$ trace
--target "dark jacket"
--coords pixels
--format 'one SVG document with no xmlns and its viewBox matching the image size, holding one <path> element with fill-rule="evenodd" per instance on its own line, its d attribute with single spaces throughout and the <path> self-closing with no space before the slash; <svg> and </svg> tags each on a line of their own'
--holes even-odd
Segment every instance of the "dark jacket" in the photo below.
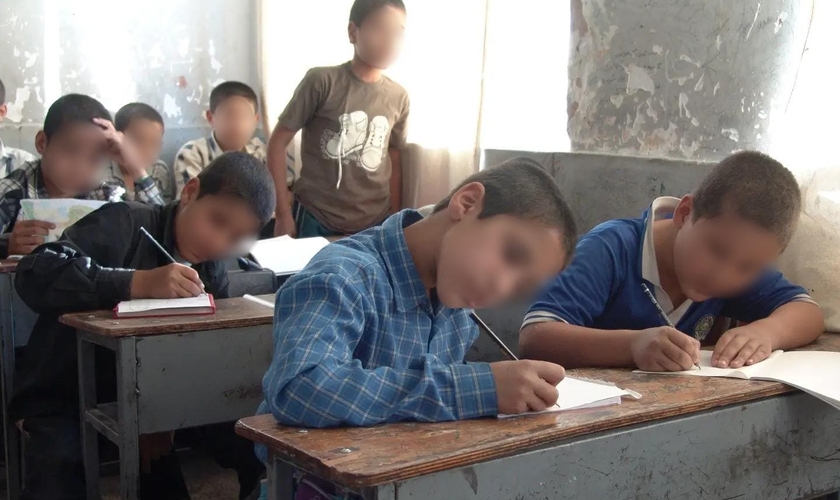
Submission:
<svg viewBox="0 0 840 500">
<path fill-rule="evenodd" d="M 22 300 L 39 315 L 29 342 L 17 366 L 10 412 L 14 419 L 78 411 L 77 351 L 75 330 L 59 323 L 57 318 L 62 314 L 92 310 L 111 309 L 119 302 L 130 299 L 130 289 L 134 270 L 150 270 L 171 263 L 139 230 L 142 226 L 156 238 L 171 255 L 175 255 L 174 227 L 178 204 L 174 203 L 167 206 L 150 206 L 137 203 L 115 203 L 107 205 L 87 216 L 66 231 L 59 241 L 43 245 L 21 260 L 17 270 L 15 287 Z M 205 289 L 217 298 L 227 298 L 229 282 L 225 265 L 221 262 L 206 262 L 193 266 L 205 284 Z M 100 401 L 113 400 L 115 381 L 114 357 L 112 353 L 97 353 L 97 372 Z"/>
</svg>

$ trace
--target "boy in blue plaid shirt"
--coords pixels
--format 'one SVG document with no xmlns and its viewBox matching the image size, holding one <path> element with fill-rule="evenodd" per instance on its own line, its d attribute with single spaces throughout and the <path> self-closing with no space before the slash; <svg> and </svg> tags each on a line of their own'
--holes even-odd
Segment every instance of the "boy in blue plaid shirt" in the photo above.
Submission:
<svg viewBox="0 0 840 500">
<path fill-rule="evenodd" d="M 479 333 L 469 316 L 472 309 L 491 307 L 513 296 L 531 292 L 564 268 L 574 248 L 576 231 L 573 217 L 553 179 L 531 160 L 517 159 L 481 172 L 466 180 L 425 219 L 416 211 L 404 210 L 378 226 L 328 246 L 279 290 L 276 301 L 274 360 L 263 381 L 265 400 L 259 411 L 272 414 L 282 425 L 314 427 L 361 426 L 409 420 L 429 422 L 457 420 L 541 410 L 554 404 L 558 396 L 555 386 L 565 376 L 562 366 L 534 361 L 509 361 L 494 363 L 464 363 L 464 355 Z"/>
</svg>

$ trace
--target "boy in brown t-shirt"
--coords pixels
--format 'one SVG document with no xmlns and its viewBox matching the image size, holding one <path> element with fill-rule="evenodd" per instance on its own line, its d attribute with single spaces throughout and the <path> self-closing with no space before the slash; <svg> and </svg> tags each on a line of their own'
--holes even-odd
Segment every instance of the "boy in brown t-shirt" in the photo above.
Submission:
<svg viewBox="0 0 840 500">
<path fill-rule="evenodd" d="M 405 28 L 406 12 L 403 0 L 355 0 L 350 16 L 349 37 L 356 50 L 353 60 L 340 66 L 311 69 L 306 75 L 280 118 L 270 138 L 267 164 L 275 180 L 278 202 L 275 236 L 286 235 L 304 237 L 352 234 L 378 224 L 401 207 L 401 166 L 399 149 L 405 146 L 409 101 L 407 93 L 402 87 L 382 74 L 398 55 Z M 302 170 L 293 188 L 295 200 L 286 185 L 286 150 L 299 129 L 302 129 Z"/>
</svg>

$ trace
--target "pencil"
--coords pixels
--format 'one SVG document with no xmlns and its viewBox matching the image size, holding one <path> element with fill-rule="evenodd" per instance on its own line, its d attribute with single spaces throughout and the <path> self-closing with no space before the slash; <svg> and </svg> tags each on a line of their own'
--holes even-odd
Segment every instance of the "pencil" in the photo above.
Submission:
<svg viewBox="0 0 840 500">
<path fill-rule="evenodd" d="M 666 324 L 668 326 L 676 330 L 675 326 L 662 308 L 649 288 L 645 283 L 641 284 L 644 292 L 653 304 L 657 310 L 659 314 Z M 694 364 L 700 371 L 699 363 Z"/>
<path fill-rule="evenodd" d="M 471 313 L 471 317 L 476 324 L 490 337 L 507 356 L 513 360 L 518 360 L 518 358 L 505 344 L 489 327 L 475 312 Z"/>
<path fill-rule="evenodd" d="M 176 261 L 156 239 L 143 227 L 141 225 L 140 230 L 157 248 L 172 264 L 178 263 Z"/>
</svg>

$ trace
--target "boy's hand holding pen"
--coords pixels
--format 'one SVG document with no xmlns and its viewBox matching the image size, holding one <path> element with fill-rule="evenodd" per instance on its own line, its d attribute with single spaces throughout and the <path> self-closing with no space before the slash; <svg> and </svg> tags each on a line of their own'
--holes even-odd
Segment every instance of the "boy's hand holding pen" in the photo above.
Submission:
<svg viewBox="0 0 840 500">
<path fill-rule="evenodd" d="M 204 292 L 204 285 L 196 271 L 191 267 L 179 264 L 175 260 L 145 228 L 141 227 L 140 231 L 172 264 L 152 270 L 144 271 L 135 271 L 131 285 L 131 299 L 149 298 L 162 299 L 195 297 Z"/>
</svg>

